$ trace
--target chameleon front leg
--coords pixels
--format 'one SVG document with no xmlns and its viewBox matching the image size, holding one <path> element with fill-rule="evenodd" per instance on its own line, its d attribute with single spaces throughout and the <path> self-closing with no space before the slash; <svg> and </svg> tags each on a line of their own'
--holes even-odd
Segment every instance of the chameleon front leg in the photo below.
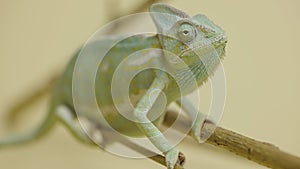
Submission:
<svg viewBox="0 0 300 169">
<path fill-rule="evenodd" d="M 196 141 L 200 143 L 204 141 L 201 140 L 201 131 L 202 127 L 205 122 L 206 118 L 206 115 L 198 111 L 189 100 L 185 97 L 182 98 L 177 100 L 176 103 L 178 105 L 182 108 L 183 112 L 184 111 L 191 116 L 192 119 L 196 119 L 195 120 L 192 126 L 191 131 L 192 136 Z"/>
<path fill-rule="evenodd" d="M 139 101 L 134 111 L 134 117 L 136 118 L 137 122 L 136 124 L 139 128 L 148 138 L 152 143 L 157 148 L 162 152 L 165 154 L 166 160 L 166 164 L 168 169 L 173 169 L 176 163 L 179 162 L 179 164 L 183 164 L 184 160 L 178 150 L 172 145 L 171 145 L 158 128 L 148 119 L 147 114 L 151 108 L 154 102 L 159 96 L 163 92 L 161 91 L 165 88 L 167 81 L 168 83 L 168 78 L 167 74 L 163 73 L 160 73 L 158 77 L 156 78 L 155 79 L 146 93 Z"/>
</svg>

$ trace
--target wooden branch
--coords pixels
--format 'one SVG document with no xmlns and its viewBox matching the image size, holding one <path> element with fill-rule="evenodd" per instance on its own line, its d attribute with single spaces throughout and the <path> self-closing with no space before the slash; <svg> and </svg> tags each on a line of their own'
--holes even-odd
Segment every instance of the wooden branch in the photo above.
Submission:
<svg viewBox="0 0 300 169">
<path fill-rule="evenodd" d="M 232 131 L 224 129 L 225 128 L 218 127 L 212 135 L 207 141 L 207 143 L 214 145 L 232 152 L 236 154 L 244 157 L 259 164 L 263 165 L 270 168 L 279 169 L 300 169 L 300 158 L 287 153 L 282 151 L 277 147 L 269 143 L 258 141 L 255 140 L 236 133 Z"/>
<path fill-rule="evenodd" d="M 277 147 L 269 143 L 261 142 L 226 129 L 221 127 L 217 127 L 212 135 L 204 142 L 229 151 L 235 154 L 246 158 L 261 165 L 271 168 L 276 169 L 300 169 L 300 158 L 287 153 L 282 151 Z M 166 114 L 163 124 L 167 127 L 171 126 L 178 116 L 178 112 L 168 111 Z M 183 118 L 179 120 L 176 130 L 181 131 L 189 126 L 190 119 L 183 119 Z M 161 155 L 158 155 L 148 158 L 158 163 L 166 166 L 165 161 L 165 157 Z M 206 135 L 210 132 L 211 127 L 209 123 L 205 125 L 202 132 Z M 151 150 L 147 150 L 142 147 L 134 146 L 133 148 L 142 154 Z M 174 169 L 180 169 L 184 168 L 181 165 L 177 164 Z"/>
<path fill-rule="evenodd" d="M 165 159 L 165 157 L 161 155 L 155 155 L 157 156 L 149 157 L 148 158 L 156 162 L 165 166 L 166 166 Z M 174 168 L 175 169 L 182 169 L 185 167 L 180 166 L 182 165 L 176 164 Z"/>
<path fill-rule="evenodd" d="M 219 127 L 217 127 L 213 134 L 209 137 L 206 143 L 211 144 L 218 147 L 229 151 L 235 153 L 235 154 L 246 158 L 257 163 L 270 168 L 277 169 L 300 169 L 300 158 L 282 151 L 277 147 L 271 144 L 255 140 L 250 138 L 226 129 Z M 169 111 L 166 115 L 164 121 L 164 126 L 170 127 L 176 119 L 179 113 Z M 188 127 L 190 119 L 180 119 L 180 123 L 181 127 L 178 128 L 184 128 Z M 211 126 L 207 125 L 203 127 L 203 132 L 207 132 Z"/>
</svg>

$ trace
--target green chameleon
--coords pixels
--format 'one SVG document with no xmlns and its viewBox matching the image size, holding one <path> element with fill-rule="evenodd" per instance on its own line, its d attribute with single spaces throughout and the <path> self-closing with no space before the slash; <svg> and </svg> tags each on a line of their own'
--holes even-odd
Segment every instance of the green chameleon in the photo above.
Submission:
<svg viewBox="0 0 300 169">
<path fill-rule="evenodd" d="M 191 129 L 191 133 L 196 140 L 200 143 L 201 128 L 205 121 L 205 116 L 200 113 L 195 116 L 195 109 L 189 101 L 184 96 L 203 84 L 218 66 L 225 53 L 225 48 L 227 41 L 224 31 L 205 16 L 200 14 L 190 17 L 184 12 L 165 4 L 157 3 L 150 7 L 150 13 L 158 31 L 158 34 L 152 35 L 136 35 L 128 37 L 119 41 L 120 37 L 112 36 L 94 42 L 85 47 L 89 49 L 91 53 L 100 52 L 104 46 L 113 42 L 117 42 L 107 53 L 99 66 L 99 71 L 97 71 L 95 82 L 95 94 L 99 107 L 104 109 L 103 115 L 106 122 L 115 130 L 123 134 L 130 136 L 146 136 L 157 149 L 164 153 L 167 167 L 173 169 L 175 164 L 179 162 L 180 153 L 165 137 L 159 129 L 164 113 L 154 120 L 150 118 L 148 112 L 156 107 L 157 103 L 162 97 L 166 98 L 166 106 L 173 102 L 178 105 L 187 113 L 191 116 L 196 117 Z M 59 120 L 70 130 L 73 135 L 81 141 L 87 144 L 95 144 L 89 136 L 93 137 L 92 131 L 86 131 L 82 129 L 78 123 L 77 119 L 84 119 L 90 123 L 99 126 L 98 129 L 105 128 L 103 120 L 97 120 L 94 115 L 93 110 L 84 109 L 80 110 L 76 109 L 72 95 L 72 83 L 74 70 L 79 53 L 72 58 L 65 71 L 59 79 L 54 90 L 50 106 L 49 112 L 44 122 L 35 130 L 25 135 L 16 136 L 4 140 L 0 140 L 0 147 L 23 143 L 34 140 L 42 136 Z M 148 62 L 154 65 L 160 65 L 160 67 L 169 67 L 174 70 L 175 78 L 163 70 L 153 69 L 148 69 L 135 76 L 132 81 L 129 88 L 129 96 L 134 108 L 131 115 L 135 118 L 131 121 L 120 114 L 115 106 L 111 90 L 111 85 L 114 73 L 124 58 L 133 53 L 146 49 L 163 49 L 163 52 L 144 52 L 145 56 L 150 58 Z M 84 66 L 81 73 L 84 78 L 85 70 L 89 71 L 89 66 Z M 190 86 L 192 79 L 196 81 L 196 87 Z M 135 64 L 134 70 L 138 68 Z M 182 66 L 182 62 L 187 66 Z M 177 56 L 176 58 L 169 53 Z"/>
</svg>

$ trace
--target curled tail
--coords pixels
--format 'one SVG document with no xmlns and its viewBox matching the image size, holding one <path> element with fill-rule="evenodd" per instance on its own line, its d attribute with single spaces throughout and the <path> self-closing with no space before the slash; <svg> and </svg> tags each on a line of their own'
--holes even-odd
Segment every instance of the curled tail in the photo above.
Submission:
<svg viewBox="0 0 300 169">
<path fill-rule="evenodd" d="M 55 123 L 56 122 L 56 118 L 55 113 L 54 113 L 50 111 L 49 112 L 43 122 L 37 127 L 28 133 L 11 136 L 9 136 L 6 138 L 0 138 L 0 149 L 5 147 L 12 146 L 16 145 L 21 144 L 27 143 L 40 138 L 50 130 Z"/>
<path fill-rule="evenodd" d="M 49 111 L 45 118 L 40 125 L 28 133 L 15 135 L 11 136 L 5 137 L 0 138 L 0 149 L 6 147 L 12 146 L 29 142 L 37 139 L 41 137 L 49 131 L 54 124 L 56 120 L 56 116 L 53 110 L 54 108 L 55 107 L 51 106 Z M 29 95 L 27 95 L 24 99 L 19 102 L 15 104 L 15 106 L 10 109 L 7 114 L 6 121 L 8 127 L 12 127 L 10 126 L 15 123 L 15 121 L 21 112 L 28 107 L 30 107 L 37 101 L 46 94 L 53 89 L 54 85 L 55 84 L 57 80 L 57 76 L 52 76 L 55 78 L 50 79 L 46 84 L 39 88 L 38 88 L 33 92 Z"/>
</svg>

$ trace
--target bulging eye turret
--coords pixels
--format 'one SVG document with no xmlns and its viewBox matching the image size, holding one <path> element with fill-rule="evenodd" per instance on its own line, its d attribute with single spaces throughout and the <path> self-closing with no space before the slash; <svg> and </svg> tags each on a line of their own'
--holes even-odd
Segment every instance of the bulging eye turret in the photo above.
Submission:
<svg viewBox="0 0 300 169">
<path fill-rule="evenodd" d="M 180 25 L 178 29 L 177 35 L 179 39 L 180 40 L 185 43 L 191 42 L 191 41 L 195 39 L 196 35 L 196 31 L 193 25 L 192 25 L 188 23 L 184 23 Z"/>
</svg>

